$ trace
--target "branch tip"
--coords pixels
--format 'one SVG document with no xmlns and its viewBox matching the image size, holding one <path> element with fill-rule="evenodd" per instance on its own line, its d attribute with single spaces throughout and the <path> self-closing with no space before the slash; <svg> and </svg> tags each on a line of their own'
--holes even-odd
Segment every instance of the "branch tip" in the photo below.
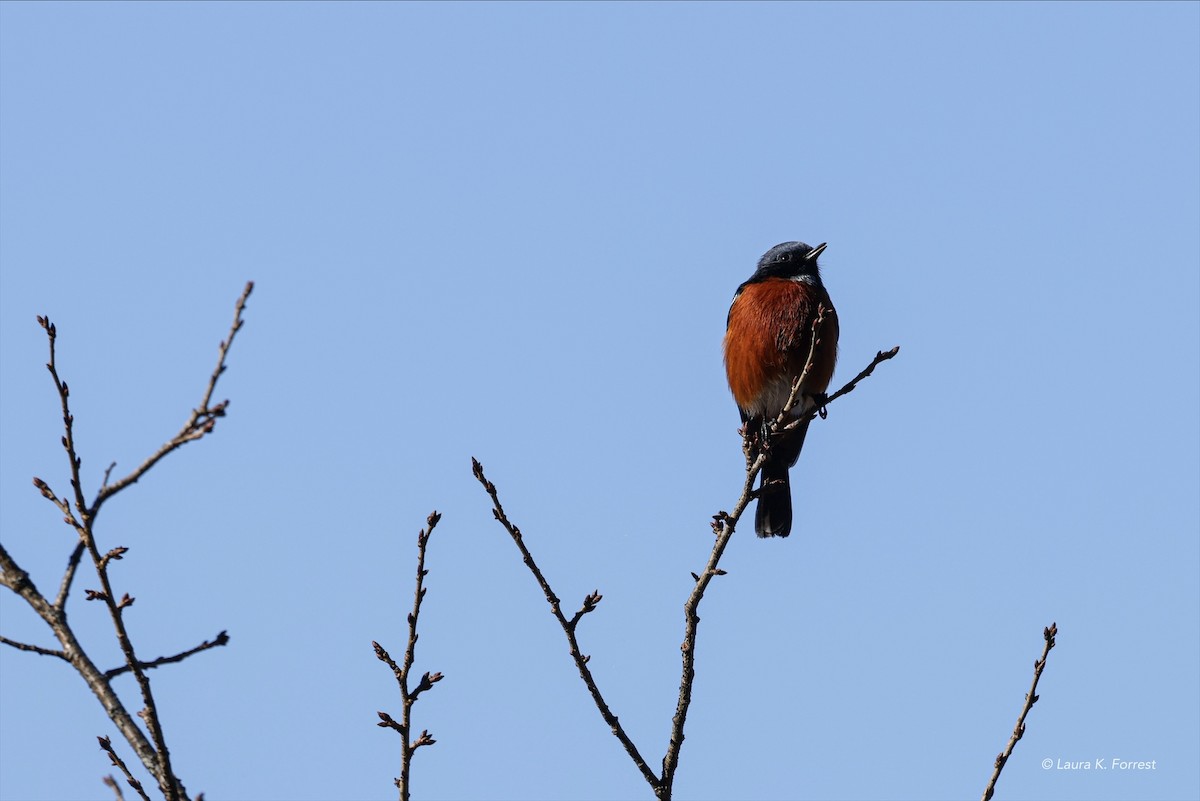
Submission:
<svg viewBox="0 0 1200 801">
<path fill-rule="evenodd" d="M 1005 750 L 997 756 L 992 774 L 982 796 L 982 801 L 990 801 L 994 794 L 996 783 L 1015 746 L 1022 738 L 1026 730 L 1026 717 L 1039 698 L 1036 690 L 1050 650 L 1054 645 L 1054 638 L 1057 632 L 1056 623 L 1044 629 L 1044 638 L 1045 644 L 1041 657 L 1034 663 L 1034 675 L 1030 689 L 1025 695 L 1025 700 L 1012 734 Z"/>
</svg>

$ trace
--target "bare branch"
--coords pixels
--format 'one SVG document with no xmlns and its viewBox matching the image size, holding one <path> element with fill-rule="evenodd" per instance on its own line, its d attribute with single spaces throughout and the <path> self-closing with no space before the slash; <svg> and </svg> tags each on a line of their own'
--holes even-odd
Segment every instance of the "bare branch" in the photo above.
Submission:
<svg viewBox="0 0 1200 801">
<path fill-rule="evenodd" d="M 119 546 L 112 549 L 103 556 L 101 560 L 100 566 L 106 568 L 111 560 L 121 560 L 126 552 L 127 553 L 129 549 L 123 546 Z"/>
<path fill-rule="evenodd" d="M 712 518 L 716 541 L 704 571 L 698 575 L 693 573 L 696 583 L 684 606 L 685 616 L 685 636 L 681 648 L 682 667 L 680 692 L 663 766 L 662 782 L 666 793 L 659 793 L 660 799 L 669 798 L 684 739 L 684 729 L 691 700 L 695 674 L 695 655 L 699 621 L 698 608 L 712 578 L 726 573 L 717 566 L 742 515 L 755 495 L 754 483 L 766 459 L 763 447 L 756 449 L 751 445 L 755 432 L 743 430 L 743 448 L 747 458 L 747 470 L 741 493 L 732 513 L 721 511 Z M 769 427 L 772 433 L 800 425 L 803 421 L 824 413 L 827 406 L 835 400 L 853 390 L 857 383 L 870 375 L 877 364 L 893 357 L 900 351 L 898 346 L 885 353 L 879 351 L 871 364 L 850 382 L 832 395 L 813 399 L 811 406 L 805 404 L 806 411 L 799 416 L 793 416 L 792 411 L 801 400 L 800 389 L 812 368 L 820 328 L 826 310 L 821 306 L 813 325 L 810 348 L 803 371 L 794 379 L 790 395 L 781 412 Z"/>
<path fill-rule="evenodd" d="M 82 540 L 77 542 L 69 557 L 67 567 L 60 585 L 59 592 L 54 602 L 54 607 L 62 613 L 65 609 L 65 605 L 79 564 L 86 546 Z"/>
<path fill-rule="evenodd" d="M 861 381 L 872 375 L 875 368 L 880 364 L 895 357 L 901 351 L 898 345 L 887 351 L 879 351 L 868 366 L 838 390 L 825 398 L 809 411 L 805 417 L 793 421 L 787 424 L 786 428 L 794 428 L 801 424 L 804 419 L 811 419 L 818 415 L 823 416 L 824 409 L 832 402 L 854 390 Z M 798 384 L 793 384 L 795 389 Z"/>
<path fill-rule="evenodd" d="M 50 649 L 39 646 L 24 643 L 12 640 L 4 636 L 0 636 L 0 643 L 11 646 L 19 650 L 57 657 L 65 661 L 69 661 L 65 653 L 60 650 Z"/>
<path fill-rule="evenodd" d="M 123 615 L 136 601 L 129 593 L 114 593 L 108 572 L 112 562 L 122 559 L 128 549 L 120 545 L 101 554 L 93 531 L 100 505 L 108 498 L 139 479 L 167 453 L 212 431 L 217 417 L 225 416 L 227 401 L 212 406 L 212 396 L 234 337 L 243 324 L 242 313 L 254 284 L 248 282 L 236 305 L 234 321 L 227 339 L 220 344 L 218 363 L 209 381 L 202 401 L 182 430 L 128 476 L 114 484 L 108 483 L 116 463 L 111 463 L 105 471 L 99 492 L 90 507 L 86 503 L 81 474 L 81 459 L 77 452 L 68 384 L 60 376 L 57 363 L 57 327 L 46 317 L 38 316 L 38 324 L 46 331 L 49 349 L 48 368 L 59 398 L 64 428 L 61 442 L 68 458 L 73 501 L 57 495 L 40 477 L 32 480 L 41 495 L 54 504 L 79 537 L 71 553 L 53 604 L 37 590 L 27 573 L 20 568 L 4 548 L 0 545 L 0 583 L 20 595 L 51 629 L 62 646 L 61 651 L 32 646 L 5 639 L 2 641 L 20 649 L 63 658 L 75 667 L 157 783 L 167 801 L 187 799 L 187 792 L 173 771 L 146 670 L 181 660 L 229 641 L 226 633 L 180 654 L 145 662 L 138 659 L 125 626 Z M 87 599 L 102 602 L 108 609 L 126 665 L 103 673 L 94 665 L 67 622 L 66 604 L 84 552 L 88 554 L 96 570 L 99 588 L 85 590 Z M 145 706 L 137 715 L 144 720 L 149 739 L 125 708 L 110 680 L 124 672 L 134 673 Z M 134 781 L 104 737 L 100 742 L 144 799 L 146 794 Z"/>
<path fill-rule="evenodd" d="M 179 432 L 127 476 L 111 484 L 107 484 L 108 472 L 93 504 L 92 513 L 93 517 L 106 500 L 137 481 L 150 469 L 163 458 L 188 442 L 199 439 L 214 429 L 216 418 L 225 416 L 228 401 L 223 401 L 215 406 L 209 406 L 220 376 L 226 370 L 225 361 L 234 338 L 244 324 L 242 316 L 247 300 L 254 288 L 254 282 L 248 282 L 236 304 L 234 319 L 227 338 L 220 343 L 217 364 L 210 378 L 200 405 L 194 410 Z"/>
<path fill-rule="evenodd" d="M 46 366 L 51 376 L 59 395 L 65 433 L 61 441 L 70 461 L 71 483 L 75 498 L 75 508 L 86 520 L 88 511 L 79 476 L 81 461 L 76 452 L 73 433 L 73 417 L 69 408 L 69 386 L 60 377 L 57 370 L 56 355 L 56 327 L 48 318 L 38 315 L 37 321 L 47 333 L 49 349 L 49 361 Z M 34 482 L 46 497 L 50 498 L 59 504 L 59 500 L 48 494 L 49 488 L 36 477 Z M 64 499 L 59 506 L 67 507 Z M 65 512 L 70 515 L 69 509 L 64 508 Z"/>
<path fill-rule="evenodd" d="M 582 606 L 574 615 L 571 619 L 568 624 L 573 631 L 576 627 L 579 620 L 585 615 L 595 610 L 603 597 L 598 590 L 596 590 L 584 598 Z"/>
<path fill-rule="evenodd" d="M 70 502 L 66 497 L 60 497 L 50 488 L 48 484 L 38 477 L 34 477 L 32 482 L 39 491 L 41 495 L 55 505 L 64 515 L 64 522 L 79 530 L 80 524 L 76 519 L 72 510 Z"/>
<path fill-rule="evenodd" d="M 150 770 L 155 763 L 156 757 L 152 746 L 126 709 L 106 677 L 96 668 L 67 622 L 64 609 L 50 604 L 2 545 L 0 545 L 0 582 L 23 598 L 36 613 L 45 621 L 61 644 L 63 655 L 80 674 L 101 703 L 109 716 Z"/>
<path fill-rule="evenodd" d="M 796 403 L 801 399 L 800 391 L 814 365 L 816 348 L 820 341 L 819 335 L 827 310 L 823 304 L 818 306 L 817 313 L 812 323 L 810 335 L 810 346 L 803 369 L 800 375 L 794 378 L 789 396 L 780 413 L 778 420 L 780 423 L 789 416 Z"/>
<path fill-rule="evenodd" d="M 380 711 L 377 714 L 381 721 L 375 725 L 382 727 L 391 728 L 401 734 L 401 736 L 405 736 L 407 730 L 400 723 L 396 721 L 387 713 Z"/>
<path fill-rule="evenodd" d="M 102 778 L 103 783 L 111 789 L 113 790 L 117 801 L 124 801 L 123 793 L 117 781 L 110 775 L 107 775 Z"/>
<path fill-rule="evenodd" d="M 59 617 L 56 611 L 40 592 L 27 573 L 15 561 L 1 543 L 0 545 L 0 585 L 5 586 L 24 599 L 37 614 L 52 627 Z"/>
<path fill-rule="evenodd" d="M 421 607 L 426 591 L 423 585 L 424 578 L 428 573 L 424 566 L 429 539 L 434 529 L 440 521 L 442 515 L 434 510 L 427 518 L 427 528 L 421 530 L 418 535 L 418 552 L 413 607 L 407 618 L 409 635 L 403 660 L 402 672 L 404 679 L 402 683 L 407 688 L 407 681 L 415 656 L 415 649 L 418 638 L 417 629 Z"/>
<path fill-rule="evenodd" d="M 699 620 L 698 607 L 712 578 L 726 574 L 718 565 L 742 515 L 755 496 L 754 484 L 766 459 L 766 448 L 753 447 L 753 439 L 764 434 L 743 429 L 743 444 L 748 466 L 741 493 L 732 513 L 720 511 L 712 518 L 716 541 L 705 568 L 701 574 L 692 573 L 695 584 L 685 604 L 685 637 L 681 646 L 682 670 L 679 697 L 660 777 L 655 775 L 606 703 L 587 665 L 590 657 L 581 653 L 575 631 L 580 618 L 594 610 L 602 597 L 598 591 L 586 597 L 581 608 L 568 620 L 562 612 L 561 603 L 525 545 L 520 530 L 507 518 L 493 483 L 486 478 L 481 464 L 473 458 L 473 473 L 492 500 L 494 516 L 510 535 L 544 594 L 553 614 L 565 633 L 572 658 L 599 711 L 660 801 L 670 800 L 682 745 L 695 675 L 695 651 Z M 895 356 L 900 348 L 877 354 L 874 361 L 850 382 L 831 396 L 819 396 L 804 401 L 804 412 L 798 415 L 792 411 L 802 400 L 800 390 L 812 367 L 819 332 L 826 310 L 821 307 L 814 322 L 809 354 L 803 371 L 793 382 L 790 397 L 777 418 L 770 423 L 769 434 L 794 427 L 819 414 L 823 416 L 829 403 L 853 390 L 857 383 L 870 375 L 876 365 Z"/>
<path fill-rule="evenodd" d="M 755 495 L 754 483 L 766 459 L 766 453 L 759 453 L 752 461 L 748 459 L 748 467 L 741 494 L 731 514 L 723 511 L 714 516 L 713 528 L 717 536 L 706 567 L 700 575 L 692 574 L 697 581 L 684 605 L 685 617 L 685 635 L 681 648 L 682 670 L 679 696 L 663 764 L 662 785 L 665 791 L 657 793 L 660 799 L 670 799 L 684 737 L 684 730 L 691 701 L 695 674 L 695 655 L 699 621 L 698 608 L 706 590 L 713 577 L 726 574 L 717 566 L 742 515 Z M 750 452 L 749 439 L 754 433 L 747 431 L 745 449 Z"/>
<path fill-rule="evenodd" d="M 139 663 L 138 667 L 142 670 L 156 668 L 166 664 L 178 663 L 191 656 L 216 647 L 227 645 L 230 639 L 227 631 L 222 630 L 213 640 L 207 640 L 195 647 L 169 657 L 160 657 L 152 661 Z M 128 672 L 132 669 L 128 664 L 104 672 L 106 678 L 112 678 Z"/>
<path fill-rule="evenodd" d="M 150 801 L 146 793 L 141 782 L 132 775 L 124 761 L 118 755 L 112 745 L 110 738 L 99 735 L 98 740 L 101 747 L 108 755 L 113 765 L 119 768 L 125 776 L 127 782 L 138 794 L 144 801 Z M 114 781 L 112 785 L 117 792 L 118 798 L 122 797 L 119 789 Z"/>
<path fill-rule="evenodd" d="M 373 640 L 372 644 L 378 659 L 386 663 L 392 670 L 398 682 L 402 682 L 404 673 L 400 667 L 385 649 L 377 642 Z"/>
<path fill-rule="evenodd" d="M 130 741 L 148 769 L 156 778 L 167 801 L 176 801 L 186 793 L 174 775 L 150 683 L 141 669 L 123 620 L 122 610 L 134 602 L 126 592 L 118 601 L 112 588 L 107 569 L 110 558 L 100 555 L 92 527 L 101 502 L 101 496 L 89 508 L 84 498 L 80 469 L 81 460 L 76 451 L 73 430 L 73 415 L 70 410 L 68 385 L 58 375 L 56 357 L 56 326 L 46 317 L 38 316 L 38 321 L 47 333 L 50 355 L 47 366 L 59 395 L 65 433 L 61 441 L 68 456 L 72 487 L 75 497 L 75 510 L 79 515 L 77 521 L 65 500 L 57 498 L 45 482 L 35 477 L 34 484 L 44 496 L 56 503 L 64 512 L 64 519 L 75 528 L 85 549 L 91 557 L 101 586 L 101 590 L 85 589 L 86 599 L 104 601 L 112 619 L 120 648 L 137 680 L 145 706 L 140 715 L 146 723 L 153 745 L 153 751 L 144 751 L 139 748 L 143 743 L 135 738 Z M 69 576 L 65 576 L 60 593 L 65 601 L 65 590 L 69 588 L 68 578 L 73 577 L 74 570 L 68 562 Z M 65 623 L 65 610 L 54 607 L 57 622 Z M 99 694 L 104 690 L 112 691 L 106 681 L 102 688 L 92 687 Z"/>
<path fill-rule="evenodd" d="M 826 409 L 829 404 L 854 390 L 860 382 L 871 375 L 876 367 L 883 362 L 893 358 L 901 351 L 898 345 L 887 351 L 879 351 L 868 366 L 841 388 L 831 395 L 819 400 L 816 406 L 810 409 L 806 415 L 798 420 L 794 420 L 785 426 L 789 429 L 794 428 L 801 424 L 804 419 L 810 419 L 819 415 L 823 417 Z"/>
<path fill-rule="evenodd" d="M 412 754 L 416 749 L 437 742 L 424 730 L 417 739 L 410 741 L 411 709 L 418 697 L 444 678 L 442 673 L 424 673 L 416 686 L 410 690 L 409 680 L 415 656 L 415 647 L 419 638 L 417 629 L 422 602 L 426 592 L 422 582 L 429 571 L 424 567 L 428 543 L 431 535 L 441 518 L 440 512 L 434 511 L 427 517 L 427 527 L 418 533 L 418 553 L 413 608 L 407 617 L 408 629 L 408 639 L 402 663 L 398 664 L 378 642 L 371 642 L 377 657 L 391 668 L 400 689 L 402 704 L 402 720 L 397 721 L 383 711 L 377 713 L 380 719 L 378 726 L 395 730 L 401 735 L 401 776 L 395 779 L 395 784 L 400 792 L 400 801 L 410 801 L 410 769 Z"/>
<path fill-rule="evenodd" d="M 1045 645 L 1040 658 L 1035 661 L 1033 680 L 1010 739 L 1004 751 L 997 755 L 994 764 L 994 770 L 982 796 L 982 801 L 990 801 L 994 794 L 996 783 L 1016 744 L 1024 735 L 1026 717 L 1039 697 L 1036 692 L 1040 677 L 1045 667 L 1049 652 L 1054 647 L 1057 633 L 1056 623 L 1044 629 Z"/>
<path fill-rule="evenodd" d="M 486 478 L 481 462 L 472 458 L 473 475 L 482 485 L 492 500 L 494 517 L 501 523 L 521 552 L 524 562 L 540 585 L 553 614 L 567 637 L 570 654 L 602 717 L 620 742 L 655 793 L 659 794 L 662 783 L 650 768 L 622 726 L 605 701 L 587 664 L 591 657 L 582 654 L 575 633 L 575 624 L 584 612 L 580 612 L 573 620 L 568 621 L 562 612 L 560 600 L 555 594 L 524 543 L 520 530 L 507 518 L 493 483 Z"/>
</svg>

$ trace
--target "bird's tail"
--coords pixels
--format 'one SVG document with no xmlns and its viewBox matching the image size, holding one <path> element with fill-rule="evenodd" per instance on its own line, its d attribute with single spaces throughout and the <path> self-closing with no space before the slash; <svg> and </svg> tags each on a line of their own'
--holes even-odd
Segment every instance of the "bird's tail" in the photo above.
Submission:
<svg viewBox="0 0 1200 801">
<path fill-rule="evenodd" d="M 789 479 L 789 466 L 772 458 L 764 466 L 761 473 L 762 482 L 755 519 L 755 529 L 758 537 L 786 537 L 790 534 L 792 522 L 792 509 Z"/>
<path fill-rule="evenodd" d="M 761 471 L 761 486 L 755 520 L 755 530 L 759 537 L 787 537 L 791 533 L 792 521 L 792 502 L 789 477 L 789 470 L 796 462 L 804 444 L 809 423 L 806 421 L 795 429 L 778 434 L 770 446 L 770 453 Z"/>
</svg>

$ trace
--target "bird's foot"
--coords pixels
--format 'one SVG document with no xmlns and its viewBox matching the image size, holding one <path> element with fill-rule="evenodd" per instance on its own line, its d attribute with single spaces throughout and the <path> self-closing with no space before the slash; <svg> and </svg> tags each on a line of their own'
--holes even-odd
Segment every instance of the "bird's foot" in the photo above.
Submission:
<svg viewBox="0 0 1200 801">
<path fill-rule="evenodd" d="M 829 396 L 823 392 L 811 396 L 814 408 L 816 409 L 818 416 L 822 419 L 826 419 L 828 414 L 827 405 L 829 401 Z"/>
</svg>

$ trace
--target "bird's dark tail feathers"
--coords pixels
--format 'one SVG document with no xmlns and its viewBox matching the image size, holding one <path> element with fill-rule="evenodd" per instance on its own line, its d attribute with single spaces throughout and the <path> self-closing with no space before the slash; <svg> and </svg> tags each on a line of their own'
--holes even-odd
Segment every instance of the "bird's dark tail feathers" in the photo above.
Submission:
<svg viewBox="0 0 1200 801">
<path fill-rule="evenodd" d="M 789 469 L 795 464 L 802 449 L 808 428 L 808 421 L 795 429 L 777 434 L 770 444 L 770 454 L 761 471 L 761 485 L 755 519 L 755 529 L 758 537 L 787 537 L 791 532 L 793 516 L 791 492 L 789 478 Z"/>
<path fill-rule="evenodd" d="M 792 522 L 792 508 L 788 466 L 770 460 L 764 466 L 761 473 L 762 482 L 755 519 L 755 531 L 759 537 L 786 537 L 790 534 Z"/>
</svg>

